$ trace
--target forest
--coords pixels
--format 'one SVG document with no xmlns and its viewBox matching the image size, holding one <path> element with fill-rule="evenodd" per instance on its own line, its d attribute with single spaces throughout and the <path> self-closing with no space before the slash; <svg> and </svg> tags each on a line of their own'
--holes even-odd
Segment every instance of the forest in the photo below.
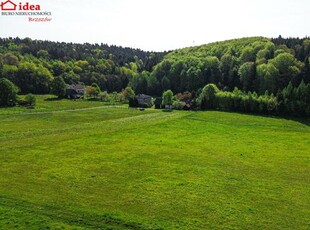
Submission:
<svg viewBox="0 0 310 230">
<path fill-rule="evenodd" d="M 141 50 L 101 44 L 81 44 L 65 43 L 16 38 L 0 38 L 0 78 L 6 78 L 19 88 L 19 94 L 46 94 L 50 93 L 52 83 L 57 79 L 63 79 L 66 84 L 79 83 L 87 85 L 97 84 L 101 91 L 114 92 L 119 92 L 129 86 L 136 92 L 160 97 L 165 91 L 170 90 L 176 95 L 181 95 L 181 97 L 174 97 L 174 101 L 182 101 L 182 95 L 191 95 L 185 100 L 193 100 L 193 106 L 202 109 L 219 109 L 223 110 L 260 113 L 310 115 L 310 38 L 284 38 L 280 36 L 277 38 L 251 37 L 218 42 L 166 52 L 146 52 Z"/>
</svg>

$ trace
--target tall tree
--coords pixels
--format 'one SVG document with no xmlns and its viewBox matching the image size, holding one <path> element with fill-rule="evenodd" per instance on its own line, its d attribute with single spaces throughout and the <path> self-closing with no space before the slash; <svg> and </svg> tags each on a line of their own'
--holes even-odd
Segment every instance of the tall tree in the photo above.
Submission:
<svg viewBox="0 0 310 230">
<path fill-rule="evenodd" d="M 168 90 L 164 92 L 162 96 L 163 100 L 162 103 L 165 107 L 166 105 L 170 107 L 172 105 L 173 101 L 173 92 L 170 90 Z"/>
<path fill-rule="evenodd" d="M 203 110 L 210 109 L 215 109 L 216 105 L 217 105 L 216 100 L 216 95 L 219 91 L 218 87 L 214 84 L 207 84 L 202 90 L 201 94 L 199 95 L 198 102 Z"/>
<path fill-rule="evenodd" d="M 296 76 L 301 72 L 301 68 L 303 67 L 303 63 L 302 63 L 295 58 L 292 54 L 288 53 L 281 53 L 273 59 L 268 62 L 272 64 L 279 70 L 279 75 L 277 88 L 283 88 L 288 85 L 289 82 L 293 80 L 291 79 Z"/>
<path fill-rule="evenodd" d="M 18 89 L 12 82 L 5 78 L 1 78 L 0 81 L 0 106 L 13 106 L 15 105 L 17 101 L 17 97 Z"/>
<path fill-rule="evenodd" d="M 240 77 L 240 82 L 242 83 L 244 92 L 245 91 L 251 91 L 254 89 L 255 73 L 256 75 L 255 63 L 253 62 L 247 62 L 243 64 L 239 67 L 238 73 Z"/>
<path fill-rule="evenodd" d="M 270 92 L 275 94 L 277 91 L 277 83 L 279 76 L 279 70 L 271 63 L 267 63 L 269 64 L 264 64 L 257 66 L 257 74 L 259 85 L 259 89 L 258 91 L 262 94 L 267 90 Z"/>
<path fill-rule="evenodd" d="M 63 78 L 59 76 L 59 77 L 54 78 L 54 79 L 51 84 L 51 93 L 57 96 L 59 97 L 57 98 L 61 98 L 65 96 L 66 92 L 67 85 L 66 84 Z"/>
</svg>

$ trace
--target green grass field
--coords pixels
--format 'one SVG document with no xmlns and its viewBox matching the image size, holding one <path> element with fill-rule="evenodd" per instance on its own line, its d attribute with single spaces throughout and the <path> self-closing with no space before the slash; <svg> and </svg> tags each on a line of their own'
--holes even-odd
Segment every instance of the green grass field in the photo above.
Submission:
<svg viewBox="0 0 310 230">
<path fill-rule="evenodd" d="M 310 133 L 309 120 L 296 120 L 219 112 L 190 112 L 180 111 L 166 112 L 150 109 L 143 111 L 128 109 L 124 107 L 103 107 L 101 102 L 70 101 L 66 100 L 58 101 L 48 100 L 39 96 L 37 108 L 31 111 L 20 108 L 0 109 L 0 229 L 310 229 Z"/>
<path fill-rule="evenodd" d="M 73 110 L 92 108 L 97 107 L 101 107 L 106 105 L 108 104 L 103 102 L 97 101 L 79 100 L 73 101 L 75 100 L 59 100 L 53 96 L 51 95 L 41 95 L 36 97 L 37 103 L 37 104 L 34 109 L 28 109 L 25 107 L 16 107 L 0 108 L 0 115 L 5 115 L 21 113 L 25 114 L 26 113 L 43 113 L 52 111 Z M 20 97 L 23 98 L 23 96 Z"/>
</svg>

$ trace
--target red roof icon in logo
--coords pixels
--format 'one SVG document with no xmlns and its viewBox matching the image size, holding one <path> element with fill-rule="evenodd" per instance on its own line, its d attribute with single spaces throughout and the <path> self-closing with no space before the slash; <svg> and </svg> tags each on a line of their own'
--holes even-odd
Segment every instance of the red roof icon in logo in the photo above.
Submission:
<svg viewBox="0 0 310 230">
<path fill-rule="evenodd" d="M 12 11 L 16 10 L 17 5 L 13 2 L 9 0 L 6 1 L 1 3 L 1 10 L 4 11 Z"/>
</svg>

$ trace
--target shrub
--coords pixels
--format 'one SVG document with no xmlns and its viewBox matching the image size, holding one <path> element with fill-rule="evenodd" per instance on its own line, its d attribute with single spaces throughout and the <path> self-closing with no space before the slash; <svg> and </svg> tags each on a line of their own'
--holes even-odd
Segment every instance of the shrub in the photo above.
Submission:
<svg viewBox="0 0 310 230">
<path fill-rule="evenodd" d="M 183 110 L 185 105 L 186 105 L 186 103 L 182 101 L 174 101 L 172 105 L 173 109 L 179 110 Z"/>
<path fill-rule="evenodd" d="M 0 81 L 0 106 L 12 106 L 16 105 L 17 99 L 18 87 L 13 84 L 12 82 L 5 78 L 1 78 Z"/>
<path fill-rule="evenodd" d="M 22 99 L 18 99 L 17 104 L 20 106 L 28 106 L 28 102 L 26 100 Z"/>
<path fill-rule="evenodd" d="M 32 94 L 28 94 L 27 96 L 26 94 L 25 100 L 27 103 L 27 105 L 32 106 L 34 106 L 36 103 L 36 97 Z"/>
<path fill-rule="evenodd" d="M 105 92 L 100 92 L 99 95 L 100 100 L 103 101 L 107 101 L 108 95 L 107 91 L 103 91 Z"/>
<path fill-rule="evenodd" d="M 125 90 L 122 91 L 122 95 L 125 100 L 129 100 L 129 99 L 134 97 L 135 95 L 135 93 L 131 87 L 126 87 Z"/>
<path fill-rule="evenodd" d="M 110 104 L 114 105 L 115 104 L 119 104 L 124 102 L 124 99 L 121 93 L 114 92 L 110 94 L 108 94 L 106 101 Z"/>
<path fill-rule="evenodd" d="M 26 95 L 24 99 L 19 99 L 17 103 L 18 103 L 19 106 L 34 106 L 36 103 L 36 98 L 33 94 L 29 94 L 27 95 Z"/>
</svg>

